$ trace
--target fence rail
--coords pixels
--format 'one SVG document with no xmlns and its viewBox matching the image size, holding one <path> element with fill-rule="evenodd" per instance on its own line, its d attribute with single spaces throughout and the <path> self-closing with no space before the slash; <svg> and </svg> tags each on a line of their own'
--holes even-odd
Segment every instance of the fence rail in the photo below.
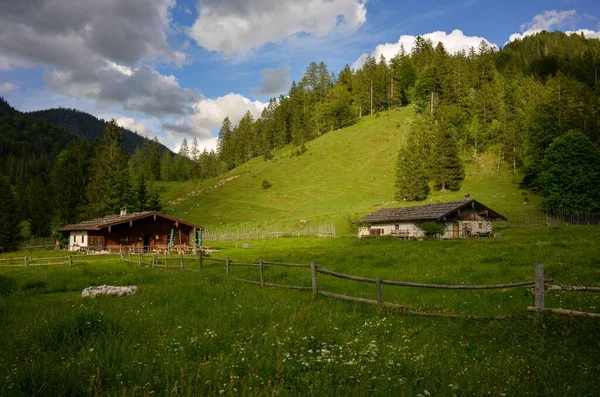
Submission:
<svg viewBox="0 0 600 397">
<path fill-rule="evenodd" d="M 238 278 L 232 278 L 237 281 L 261 286 L 310 291 L 316 295 L 400 310 L 404 313 L 419 316 L 456 318 L 460 317 L 479 318 L 490 318 L 478 316 L 466 316 L 458 314 L 436 313 L 411 311 L 405 306 L 396 303 L 384 301 L 382 290 L 382 285 L 416 288 L 451 290 L 482 290 L 515 288 L 533 285 L 535 298 L 535 306 L 528 306 L 527 310 L 531 312 L 541 312 L 546 311 L 555 314 L 588 317 L 600 317 L 600 313 L 593 313 L 557 308 L 544 308 L 545 291 L 570 292 L 600 292 L 600 287 L 559 285 L 552 284 L 553 280 L 544 278 L 544 266 L 542 262 L 535 265 L 535 280 L 511 283 L 490 285 L 439 284 L 419 283 L 358 276 L 332 271 L 314 263 L 308 264 L 286 263 L 258 260 L 258 263 L 235 262 L 228 257 L 224 259 L 207 256 L 201 251 L 196 255 L 185 257 L 182 251 L 179 255 L 169 255 L 145 254 L 140 251 L 132 256 L 132 252 L 120 252 L 118 258 L 108 258 L 104 255 L 97 255 L 97 259 L 88 255 L 76 255 L 30 258 L 26 257 L 0 258 L 0 267 L 26 267 L 60 265 L 73 265 L 77 262 L 91 263 L 116 260 L 154 268 L 187 270 L 201 273 L 206 260 L 217 262 L 225 264 L 226 275 L 229 276 L 231 267 L 246 267 L 259 268 L 260 281 Z M 318 287 L 318 274 L 364 283 L 375 284 L 377 300 L 334 293 Z M 270 283 L 265 281 L 265 267 L 290 267 L 306 269 L 310 268 L 311 276 L 311 287 Z M 199 270 L 184 267 L 184 263 L 191 260 L 199 264 Z M 177 266 L 169 265 L 174 261 L 178 262 Z M 20 263 L 3 264 L 11 261 Z M 494 319 L 504 319 L 500 315 Z M 49 261 L 46 263 L 37 263 L 40 261 Z"/>
</svg>

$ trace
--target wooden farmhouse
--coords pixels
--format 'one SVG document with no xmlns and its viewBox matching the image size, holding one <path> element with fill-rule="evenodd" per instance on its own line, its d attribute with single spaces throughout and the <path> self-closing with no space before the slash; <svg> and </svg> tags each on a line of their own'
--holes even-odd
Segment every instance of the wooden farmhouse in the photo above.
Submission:
<svg viewBox="0 0 600 397">
<path fill-rule="evenodd" d="M 445 232 L 438 237 L 445 239 L 467 238 L 474 237 L 487 237 L 491 235 L 492 229 L 492 220 L 507 220 L 503 216 L 475 200 L 471 199 L 403 208 L 384 208 L 372 213 L 359 221 L 364 225 L 359 228 L 358 237 L 383 236 L 393 236 L 401 238 L 417 238 L 426 237 L 424 232 L 419 225 L 426 222 L 436 222 L 442 224 Z"/>
<path fill-rule="evenodd" d="M 123 209 L 120 215 L 109 215 L 102 218 L 93 219 L 76 224 L 64 226 L 58 231 L 69 234 L 69 250 L 74 251 L 84 250 L 99 251 L 118 251 L 123 248 L 128 249 L 162 252 L 168 249 L 183 250 L 195 245 L 198 231 L 204 229 L 202 227 L 158 212 L 148 212 L 128 213 Z"/>
</svg>

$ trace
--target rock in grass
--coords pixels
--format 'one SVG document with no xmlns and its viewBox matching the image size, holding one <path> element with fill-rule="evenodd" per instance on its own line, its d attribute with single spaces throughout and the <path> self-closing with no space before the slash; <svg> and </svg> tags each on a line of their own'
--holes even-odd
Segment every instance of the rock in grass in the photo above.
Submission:
<svg viewBox="0 0 600 397">
<path fill-rule="evenodd" d="M 137 286 L 111 286 L 103 285 L 101 286 L 93 286 L 86 288 L 82 291 L 82 297 L 94 297 L 102 295 L 113 296 L 121 296 L 132 295 L 137 293 Z"/>
</svg>

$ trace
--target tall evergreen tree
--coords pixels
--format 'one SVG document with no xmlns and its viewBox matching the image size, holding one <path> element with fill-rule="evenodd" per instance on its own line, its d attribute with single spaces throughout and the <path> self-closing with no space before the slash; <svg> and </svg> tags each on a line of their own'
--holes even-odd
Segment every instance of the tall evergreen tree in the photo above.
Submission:
<svg viewBox="0 0 600 397">
<path fill-rule="evenodd" d="M 87 187 L 88 204 L 85 211 L 88 218 L 97 217 L 118 212 L 121 207 L 129 207 L 133 204 L 131 187 L 126 162 L 126 158 L 121 149 L 121 140 L 119 128 L 114 119 L 107 124 L 106 132 L 102 140 L 95 148 L 90 171 L 90 181 Z"/>
<path fill-rule="evenodd" d="M 459 190 L 465 174 L 461 161 L 459 157 L 456 142 L 450 129 L 445 126 L 438 125 L 436 129 L 436 139 L 431 161 L 431 179 L 433 180 L 435 188 L 443 190 Z"/>
<path fill-rule="evenodd" d="M 0 176 L 0 206 L 3 210 L 0 213 L 0 252 L 17 250 L 20 235 L 19 230 L 19 220 L 15 211 L 16 205 L 12 190 L 9 184 L 3 176 Z"/>
</svg>

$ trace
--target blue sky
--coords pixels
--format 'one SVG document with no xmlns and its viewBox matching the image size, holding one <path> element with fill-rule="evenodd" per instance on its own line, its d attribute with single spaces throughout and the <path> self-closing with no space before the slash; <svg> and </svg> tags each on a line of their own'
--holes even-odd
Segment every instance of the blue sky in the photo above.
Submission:
<svg viewBox="0 0 600 397">
<path fill-rule="evenodd" d="M 77 108 L 106 119 L 115 118 L 124 126 L 158 138 L 175 150 L 184 137 L 198 139 L 201 146 L 213 148 L 216 143 L 215 135 L 224 117 L 229 116 L 235 123 L 248 109 L 257 117 L 269 98 L 285 92 L 292 79 L 297 81 L 310 61 L 324 61 L 334 73 L 347 64 L 359 67 L 367 54 L 390 57 L 403 45 L 409 49 L 416 35 L 425 35 L 434 41 L 442 41 L 451 52 L 476 45 L 483 39 L 500 47 L 510 40 L 541 30 L 583 31 L 588 37 L 600 38 L 600 2 L 588 0 L 524 1 L 487 1 L 467 0 L 446 2 L 429 0 L 406 2 L 382 0 L 104 0 L 98 3 L 74 0 L 0 1 L 0 92 L 15 108 L 26 111 L 60 106 Z"/>
</svg>

